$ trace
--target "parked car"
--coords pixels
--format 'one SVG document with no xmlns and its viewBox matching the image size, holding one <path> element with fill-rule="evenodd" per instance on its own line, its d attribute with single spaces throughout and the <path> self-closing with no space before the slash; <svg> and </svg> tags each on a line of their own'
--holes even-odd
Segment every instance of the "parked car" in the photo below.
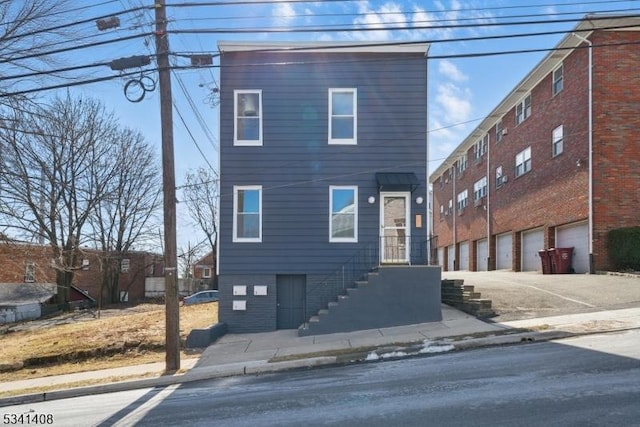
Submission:
<svg viewBox="0 0 640 427">
<path fill-rule="evenodd" d="M 183 300 L 183 305 L 190 305 L 209 302 L 215 301 L 219 301 L 219 291 L 215 290 L 207 290 L 205 291 L 201 291 L 186 297 Z"/>
</svg>

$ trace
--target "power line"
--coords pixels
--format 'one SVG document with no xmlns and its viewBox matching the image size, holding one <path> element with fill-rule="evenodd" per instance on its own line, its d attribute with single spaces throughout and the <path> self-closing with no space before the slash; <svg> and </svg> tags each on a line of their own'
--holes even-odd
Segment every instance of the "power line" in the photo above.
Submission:
<svg viewBox="0 0 640 427">
<path fill-rule="evenodd" d="M 309 27 L 308 26 L 300 27 L 258 28 L 234 28 L 212 29 L 199 29 L 171 30 L 170 33 L 175 34 L 218 34 L 231 33 L 235 34 L 272 33 L 304 33 L 327 32 L 339 32 L 343 33 L 358 32 L 392 31 L 441 30 L 466 29 L 480 27 L 519 26 L 543 25 L 567 23 L 575 23 L 583 21 L 583 17 L 573 18 L 549 20 L 497 22 L 487 22 L 479 24 L 448 24 L 435 26 L 425 25 L 419 25 L 403 26 L 403 25 L 368 27 L 337 27 L 333 25 Z M 595 16 L 588 19 L 592 21 L 607 20 L 613 18 L 610 16 Z M 640 14 L 628 14 L 624 18 L 639 18 Z M 566 33 L 566 29 L 557 32 Z"/>
</svg>

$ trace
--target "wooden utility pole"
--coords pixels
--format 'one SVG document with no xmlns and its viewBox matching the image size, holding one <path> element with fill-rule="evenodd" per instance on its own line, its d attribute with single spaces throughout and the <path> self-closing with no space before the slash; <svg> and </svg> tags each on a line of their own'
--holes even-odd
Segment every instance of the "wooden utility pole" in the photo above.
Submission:
<svg viewBox="0 0 640 427">
<path fill-rule="evenodd" d="M 165 280 L 166 368 L 166 372 L 174 372 L 180 369 L 179 305 L 178 297 L 176 225 L 176 195 L 173 132 L 172 101 L 168 38 L 166 27 L 167 22 L 165 0 L 155 0 L 156 38 L 156 48 L 159 82 L 161 119 L 162 143 L 163 190 L 164 204 L 164 240 L 165 244 L 164 253 Z"/>
</svg>

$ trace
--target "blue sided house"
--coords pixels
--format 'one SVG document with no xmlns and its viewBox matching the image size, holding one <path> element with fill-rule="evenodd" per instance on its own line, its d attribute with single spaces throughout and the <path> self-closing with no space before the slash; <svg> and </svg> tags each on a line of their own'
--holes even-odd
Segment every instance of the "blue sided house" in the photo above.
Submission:
<svg viewBox="0 0 640 427">
<path fill-rule="evenodd" d="M 427 266 L 428 225 L 427 148 L 427 44 L 377 44 L 220 42 L 220 195 L 218 272 L 220 297 L 218 318 L 234 333 L 297 329 L 300 336 L 386 327 L 441 320 L 439 267 Z"/>
</svg>

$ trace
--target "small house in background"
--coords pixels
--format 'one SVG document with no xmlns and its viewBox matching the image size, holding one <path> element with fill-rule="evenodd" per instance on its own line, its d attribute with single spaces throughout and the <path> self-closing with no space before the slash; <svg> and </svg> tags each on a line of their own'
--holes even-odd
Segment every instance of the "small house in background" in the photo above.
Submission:
<svg viewBox="0 0 640 427">
<path fill-rule="evenodd" d="M 36 319 L 53 312 L 57 311 L 57 304 L 52 304 L 56 295 L 56 285 L 52 283 L 0 283 L 0 324 L 4 324 Z"/>
<path fill-rule="evenodd" d="M 5 239 L 0 242 L 0 263 L 3 267 L 0 271 L 0 286 L 27 284 L 56 284 L 56 263 L 50 246 L 22 242 Z M 145 282 L 148 277 L 163 277 L 163 259 L 161 255 L 143 251 L 130 251 L 120 262 L 119 285 L 118 289 L 121 302 L 139 302 L 145 299 Z M 100 294 L 103 270 L 101 252 L 93 249 L 81 248 L 81 257 L 74 273 L 73 286 L 71 292 L 72 300 L 82 300 L 84 304 L 101 301 Z M 106 289 L 101 299 L 106 302 Z M 54 285 L 54 295 L 56 290 Z"/>
<path fill-rule="evenodd" d="M 196 262 L 193 266 L 193 278 L 196 289 L 198 290 L 218 289 L 216 271 L 216 260 L 215 251 L 211 251 Z"/>
</svg>

